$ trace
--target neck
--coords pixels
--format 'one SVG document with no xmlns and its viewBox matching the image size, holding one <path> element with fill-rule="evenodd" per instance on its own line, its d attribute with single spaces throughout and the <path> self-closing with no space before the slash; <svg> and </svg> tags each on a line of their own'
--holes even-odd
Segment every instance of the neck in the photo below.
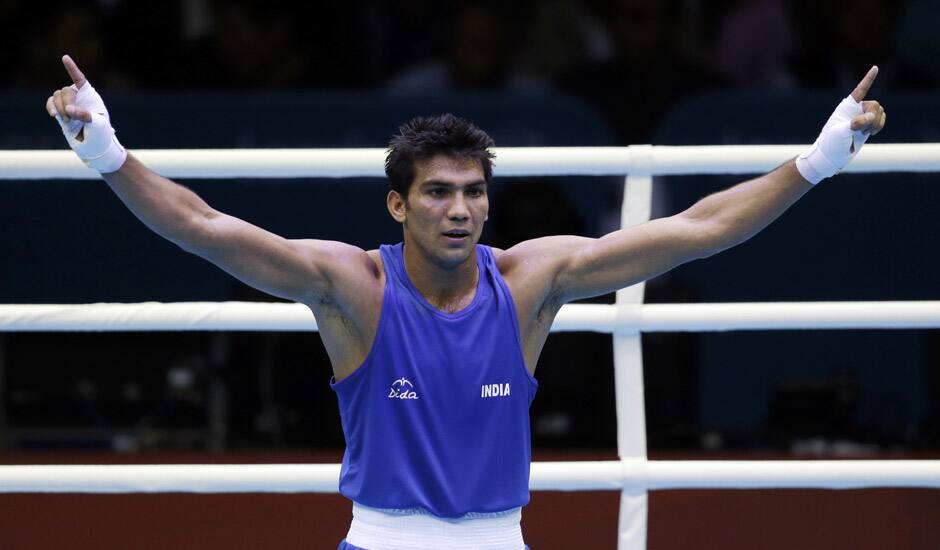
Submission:
<svg viewBox="0 0 940 550">
<path fill-rule="evenodd" d="M 403 254 L 405 269 L 411 282 L 430 304 L 440 310 L 448 312 L 456 312 L 469 305 L 475 296 L 479 275 L 477 264 L 477 252 L 475 247 L 468 258 L 459 264 L 450 266 L 436 262 L 416 246 L 408 243 L 406 238 Z"/>
</svg>

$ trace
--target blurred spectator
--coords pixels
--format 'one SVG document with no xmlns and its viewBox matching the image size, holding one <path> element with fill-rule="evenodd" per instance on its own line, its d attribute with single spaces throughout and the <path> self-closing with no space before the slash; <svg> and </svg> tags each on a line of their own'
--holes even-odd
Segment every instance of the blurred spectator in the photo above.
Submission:
<svg viewBox="0 0 940 550">
<path fill-rule="evenodd" d="M 898 59 L 895 48 L 902 5 L 894 0 L 866 0 L 842 1 L 830 4 L 800 0 L 792 3 L 792 13 L 800 36 L 798 42 L 800 47 L 790 59 L 789 69 L 804 88 L 851 89 L 872 65 L 879 64 L 879 76 L 870 95 L 880 95 L 886 89 L 897 90 L 923 88 L 928 82 L 926 78 Z"/>
<path fill-rule="evenodd" d="M 532 73 L 550 80 L 555 80 L 570 72 L 577 67 L 607 61 L 612 56 L 613 46 L 610 35 L 594 11 L 590 10 L 584 3 L 571 0 L 553 0 L 536 3 L 533 7 L 534 12 L 531 16 L 532 28 L 528 39 L 522 46 L 521 58 L 523 67 Z"/>
<path fill-rule="evenodd" d="M 210 32 L 190 38 L 186 36 L 176 70 L 186 81 L 181 87 L 197 87 L 249 89 L 293 89 L 312 86 L 349 88 L 363 85 L 366 64 L 364 60 L 368 40 L 363 31 L 363 16 L 358 3 L 297 4 L 288 0 L 233 0 L 212 2 Z"/>
<path fill-rule="evenodd" d="M 517 52 L 526 31 L 510 20 L 504 8 L 497 8 L 495 4 L 483 1 L 460 2 L 455 8 L 451 21 L 450 41 L 444 58 L 437 59 L 415 66 L 392 78 L 387 85 L 387 90 L 394 93 L 419 94 L 437 93 L 455 90 L 497 90 L 521 92 L 535 92 L 547 89 L 548 83 L 521 71 L 513 52 Z"/>
<path fill-rule="evenodd" d="M 303 55 L 304 49 L 298 26 L 303 18 L 290 11 L 250 0 L 239 0 L 228 2 L 215 2 L 213 6 L 214 30 L 207 39 L 196 44 L 188 55 L 187 62 L 192 63 L 188 77 L 192 79 L 190 86 L 196 83 L 203 86 L 219 86 L 243 88 L 281 88 L 299 85 L 309 68 Z"/>
<path fill-rule="evenodd" d="M 676 36 L 679 17 L 679 6 L 677 0 L 617 0 L 605 19 L 609 25 L 615 48 L 613 57 L 607 62 L 572 71 L 563 81 L 563 87 L 572 93 L 586 99 L 606 115 L 624 144 L 648 143 L 660 118 L 681 98 L 695 92 L 725 85 L 725 81 L 715 72 L 682 55 L 678 50 Z"/>
<path fill-rule="evenodd" d="M 794 33 L 786 3 L 781 0 L 746 0 L 728 12 L 720 23 L 717 39 L 715 58 L 717 67 L 730 77 L 736 86 L 745 88 L 792 89 L 796 86 L 786 69 L 786 59 L 794 47 Z"/>
<path fill-rule="evenodd" d="M 65 52 L 73 56 L 88 73 L 96 75 L 96 84 L 107 85 L 110 79 L 106 70 L 105 50 L 102 40 L 103 36 L 99 10 L 93 1 L 76 1 L 65 4 L 53 4 L 41 7 L 21 6 L 15 16 L 17 24 L 3 31 L 16 33 L 24 29 L 29 29 L 22 36 L 24 44 L 21 56 L 16 56 L 14 83 L 19 87 L 31 89 L 51 89 L 63 86 L 63 73 L 60 58 Z"/>
<path fill-rule="evenodd" d="M 98 16 L 103 21 L 101 37 L 108 53 L 108 70 L 113 81 L 112 85 L 133 88 L 164 89 L 186 84 L 187 80 L 185 73 L 180 71 L 177 62 L 181 54 L 181 35 L 183 27 L 183 17 L 180 9 L 187 1 L 156 3 L 125 1 L 107 3 L 112 6 Z M 84 70 L 86 65 L 81 57 L 74 57 Z M 87 70 L 88 74 L 98 79 L 97 72 Z"/>
<path fill-rule="evenodd" d="M 382 0 L 365 0 L 363 11 L 368 41 L 367 70 L 370 82 L 385 82 L 390 76 L 398 74 L 407 69 L 434 59 L 447 49 L 448 29 L 442 22 L 447 20 L 448 10 L 447 3 L 433 0 L 400 0 L 393 2 Z"/>
<path fill-rule="evenodd" d="M 494 0 L 462 0 L 458 2 L 357 0 L 341 3 L 298 3 L 288 0 L 178 0 L 159 4 L 121 0 L 51 0 L 42 5 L 0 0 L 0 16 L 9 47 L 0 54 L 7 85 L 44 89 L 60 85 L 59 55 L 68 51 L 101 87 L 184 88 L 204 87 L 274 89 L 306 87 L 365 88 L 383 83 L 394 92 L 435 93 L 450 90 L 542 91 L 556 81 L 618 118 L 625 141 L 645 140 L 661 111 L 686 93 L 723 84 L 707 66 L 705 54 L 712 51 L 715 64 L 736 86 L 779 89 L 851 87 L 873 62 L 882 68 L 876 87 L 915 90 L 940 83 L 940 36 L 934 28 L 940 9 L 936 0 L 863 0 L 826 3 L 806 0 L 556 0 L 498 3 Z M 643 99 L 643 110 L 624 117 L 621 98 Z M 616 96 L 623 89 L 634 95 Z"/>
<path fill-rule="evenodd" d="M 14 22 L 20 22 L 22 17 L 19 3 L 14 0 L 0 0 L 0 28 L 4 31 L 5 39 L 11 46 L 0 49 L 0 68 L 7 69 L 0 72 L 0 86 L 10 86 L 15 80 L 16 75 L 12 69 L 19 62 L 17 49 L 11 45 L 16 44 L 22 44 L 27 35 L 24 29 L 33 27 L 30 25 L 14 25 Z"/>
<path fill-rule="evenodd" d="M 931 87 L 940 86 L 940 33 L 937 28 L 940 18 L 940 3 L 936 0 L 909 0 L 905 5 L 900 21 L 897 46 L 899 59 L 904 65 L 921 74 Z"/>
</svg>

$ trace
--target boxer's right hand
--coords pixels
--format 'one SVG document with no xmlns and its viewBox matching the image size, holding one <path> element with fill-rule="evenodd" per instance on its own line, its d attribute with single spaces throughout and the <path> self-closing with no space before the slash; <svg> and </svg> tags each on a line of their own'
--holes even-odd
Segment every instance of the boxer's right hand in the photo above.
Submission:
<svg viewBox="0 0 940 550">
<path fill-rule="evenodd" d="M 69 145 L 82 161 L 91 168 L 103 173 L 117 171 L 126 160 L 127 152 L 115 137 L 115 131 L 111 126 L 108 112 L 101 97 L 91 85 L 71 58 L 66 54 L 61 60 L 74 84 L 58 89 L 47 99 L 46 108 L 49 115 L 58 121 Z"/>
</svg>

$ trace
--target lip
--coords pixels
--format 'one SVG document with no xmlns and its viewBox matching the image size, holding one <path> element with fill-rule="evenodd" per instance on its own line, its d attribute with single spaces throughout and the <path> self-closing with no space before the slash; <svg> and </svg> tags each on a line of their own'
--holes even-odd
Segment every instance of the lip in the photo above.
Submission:
<svg viewBox="0 0 940 550">
<path fill-rule="evenodd" d="M 441 233 L 443 237 L 450 242 L 457 243 L 463 242 L 470 238 L 470 233 L 464 233 L 457 236 L 452 236 L 445 233 Z"/>
</svg>

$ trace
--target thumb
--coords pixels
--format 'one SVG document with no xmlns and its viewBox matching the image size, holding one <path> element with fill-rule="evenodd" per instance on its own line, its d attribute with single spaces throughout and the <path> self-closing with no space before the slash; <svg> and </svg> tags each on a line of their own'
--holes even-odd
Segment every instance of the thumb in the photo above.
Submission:
<svg viewBox="0 0 940 550">
<path fill-rule="evenodd" d="M 85 123 L 89 123 L 92 122 L 92 118 L 91 114 L 88 110 L 78 107 L 74 104 L 70 104 L 65 107 L 66 114 L 67 114 L 72 118 L 80 120 Z"/>
<path fill-rule="evenodd" d="M 856 117 L 852 119 L 850 127 L 852 131 L 864 130 L 870 127 L 875 121 L 875 117 L 874 113 L 870 112 Z"/>
</svg>

